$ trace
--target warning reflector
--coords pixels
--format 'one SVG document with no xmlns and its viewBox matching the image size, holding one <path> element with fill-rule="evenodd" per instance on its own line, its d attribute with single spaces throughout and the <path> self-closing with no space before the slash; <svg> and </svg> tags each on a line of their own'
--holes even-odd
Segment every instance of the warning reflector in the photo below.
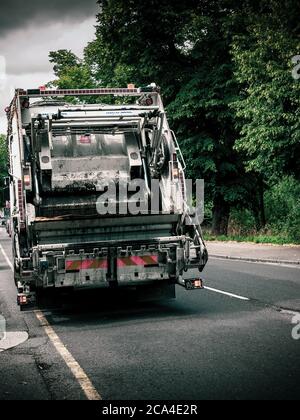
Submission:
<svg viewBox="0 0 300 420">
<path fill-rule="evenodd" d="M 80 143 L 83 144 L 91 144 L 91 136 L 89 135 L 82 135 L 80 138 Z"/>
</svg>

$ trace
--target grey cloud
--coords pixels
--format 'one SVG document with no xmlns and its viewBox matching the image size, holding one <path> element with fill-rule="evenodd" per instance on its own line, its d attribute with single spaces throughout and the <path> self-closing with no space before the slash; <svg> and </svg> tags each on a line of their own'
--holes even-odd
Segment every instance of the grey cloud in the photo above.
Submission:
<svg viewBox="0 0 300 420">
<path fill-rule="evenodd" d="M 50 51 L 61 49 L 70 49 L 76 54 L 80 56 L 84 47 L 93 39 L 95 31 L 94 27 L 96 22 L 95 17 L 92 17 L 85 20 L 76 22 L 53 22 L 43 26 L 32 26 L 29 28 L 19 29 L 8 33 L 4 36 L 0 37 L 0 56 L 5 57 L 6 63 L 7 73 L 13 75 L 43 72 L 48 72 L 52 70 L 52 66 L 49 62 L 48 55 Z"/>
<path fill-rule="evenodd" d="M 48 58 L 49 51 L 65 48 L 73 50 L 76 54 L 81 55 L 84 47 L 94 36 L 95 15 L 99 10 L 96 0 L 1 0 L 0 7 L 0 64 L 4 68 L 0 68 L 1 83 L 5 85 L 4 89 L 0 88 L 0 133 L 6 133 L 6 119 L 4 109 L 11 100 L 15 87 L 30 88 L 39 86 L 54 79 L 52 68 Z M 6 75 L 3 73 L 6 66 Z"/>
<path fill-rule="evenodd" d="M 83 20 L 96 14 L 99 9 L 96 0 L 31 0 L 27 1 L 21 0 L 10 0 L 1 2 L 0 11 L 0 35 L 6 34 L 11 31 L 30 25 L 44 25 L 51 21 L 60 20 Z"/>
</svg>

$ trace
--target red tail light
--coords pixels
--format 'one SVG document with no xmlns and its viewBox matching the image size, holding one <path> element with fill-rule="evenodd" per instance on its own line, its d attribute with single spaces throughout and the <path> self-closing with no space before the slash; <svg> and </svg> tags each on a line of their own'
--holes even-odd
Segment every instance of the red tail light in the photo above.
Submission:
<svg viewBox="0 0 300 420">
<path fill-rule="evenodd" d="M 153 99 L 150 97 L 146 99 L 146 105 L 148 106 L 152 106 L 153 104 Z"/>
<path fill-rule="evenodd" d="M 80 143 L 83 144 L 91 144 L 91 136 L 89 135 L 84 135 L 80 137 Z"/>
</svg>

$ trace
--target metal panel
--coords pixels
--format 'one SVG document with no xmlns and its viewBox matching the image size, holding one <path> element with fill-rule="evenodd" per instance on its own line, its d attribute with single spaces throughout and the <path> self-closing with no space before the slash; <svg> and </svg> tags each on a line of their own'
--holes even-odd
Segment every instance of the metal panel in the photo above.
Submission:
<svg viewBox="0 0 300 420">
<path fill-rule="evenodd" d="M 71 219 L 67 217 L 65 218 L 49 220 L 45 219 L 36 219 L 34 225 L 35 231 L 44 231 L 60 229 L 68 230 L 73 228 L 76 229 L 82 227 L 82 225 L 92 227 L 90 228 L 101 227 L 106 227 L 117 226 L 121 227 L 130 226 L 156 225 L 159 224 L 178 223 L 182 215 L 178 214 L 162 214 L 158 215 L 132 216 L 133 217 L 123 216 L 118 216 L 117 218 L 105 217 L 100 217 L 96 219 L 79 218 Z"/>
</svg>

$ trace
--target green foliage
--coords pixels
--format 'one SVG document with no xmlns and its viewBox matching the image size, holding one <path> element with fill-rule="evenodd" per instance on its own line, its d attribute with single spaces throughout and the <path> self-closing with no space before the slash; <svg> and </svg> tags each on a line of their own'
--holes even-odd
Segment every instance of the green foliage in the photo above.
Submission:
<svg viewBox="0 0 300 420">
<path fill-rule="evenodd" d="M 247 168 L 269 177 L 284 174 L 290 174 L 299 177 L 300 151 L 300 83 L 292 78 L 292 58 L 299 50 L 299 24 L 292 12 L 298 10 L 297 16 L 300 16 L 300 3 L 287 0 L 279 7 L 278 2 L 261 2 L 266 8 L 263 13 L 252 13 L 245 21 L 244 33 L 235 36 L 232 46 L 232 53 L 235 66 L 235 75 L 241 87 L 239 95 L 232 105 L 239 120 L 238 126 L 242 135 L 236 144 L 236 149 L 245 153 Z"/>
<path fill-rule="evenodd" d="M 268 223 L 273 232 L 278 233 L 284 232 L 286 234 L 294 241 L 300 241 L 300 230 L 299 226 L 300 216 L 300 183 L 291 177 L 284 178 L 276 184 L 266 194 L 266 208 Z"/>
<path fill-rule="evenodd" d="M 230 241 L 239 242 L 246 242 L 260 244 L 265 244 L 284 245 L 299 244 L 299 241 L 294 241 L 288 236 L 280 235 L 278 236 L 270 234 L 264 234 L 244 235 L 246 236 L 238 235 L 222 235 L 218 236 L 207 233 L 203 236 L 206 241 L 215 241 L 226 242 Z"/>
<path fill-rule="evenodd" d="M 246 175 L 241 157 L 233 148 L 239 135 L 235 125 L 235 112 L 230 106 L 238 94 L 238 85 L 235 79 L 230 51 L 232 37 L 228 30 L 228 24 L 233 25 L 230 8 L 221 10 L 221 2 L 211 2 L 199 6 L 191 15 L 190 22 L 183 28 L 184 44 L 190 46 L 184 52 L 187 59 L 192 65 L 190 71 L 186 74 L 179 92 L 168 108 L 170 119 L 178 134 L 180 142 L 188 164 L 188 175 L 193 178 L 204 178 L 206 187 L 206 198 L 213 202 L 213 210 L 212 220 L 217 231 L 221 228 L 214 221 L 214 213 L 227 207 L 229 212 L 230 207 L 247 203 L 250 198 L 256 179 L 250 175 Z"/>
<path fill-rule="evenodd" d="M 257 234 L 256 229 L 256 222 L 253 213 L 249 209 L 235 208 L 231 212 L 229 224 L 229 234 L 236 236 L 247 236 L 252 233 L 253 235 Z"/>
<path fill-rule="evenodd" d="M 103 86 L 117 86 L 121 83 L 134 83 L 140 86 L 153 82 L 160 83 L 167 98 L 171 97 L 175 94 L 182 79 L 182 74 L 188 70 L 188 61 L 182 50 L 183 45 L 181 29 L 189 22 L 191 12 L 196 6 L 198 2 L 194 0 L 173 0 L 170 5 L 170 0 L 150 0 L 146 3 L 140 0 L 98 0 L 101 10 L 97 17 L 96 39 L 88 45 L 85 51 L 85 59 L 92 69 L 93 77 Z"/>
<path fill-rule="evenodd" d="M 289 243 L 300 243 L 300 231 L 299 227 L 300 215 L 300 182 L 291 177 L 286 177 L 277 182 L 266 191 L 265 196 L 265 205 L 267 220 L 268 222 L 266 227 L 259 232 L 256 228 L 256 222 L 252 212 L 248 209 L 244 208 L 234 208 L 231 212 L 229 224 L 229 234 L 227 238 L 231 240 L 262 243 L 276 243 L 280 244 Z M 224 238 L 212 235 L 208 231 L 206 235 L 210 240 L 224 240 Z"/>
<path fill-rule="evenodd" d="M 52 84 L 60 88 L 81 88 L 125 86 L 130 82 L 140 86 L 154 82 L 161 86 L 168 112 L 168 117 L 177 134 L 188 165 L 188 175 L 192 178 L 206 178 L 207 219 L 219 230 L 229 223 L 231 231 L 237 232 L 241 235 L 252 234 L 265 227 L 263 197 L 266 201 L 267 229 L 276 236 L 298 240 L 300 217 L 299 211 L 300 205 L 294 192 L 298 190 L 295 185 L 288 187 L 300 177 L 300 81 L 292 78 L 292 57 L 300 53 L 299 34 L 300 3 L 295 0 L 270 0 L 237 2 L 232 0 L 150 0 L 146 3 L 139 0 L 98 0 L 99 6 L 95 39 L 86 46 L 83 61 L 66 49 L 50 53 L 50 60 L 54 65 L 54 71 L 57 78 Z M 278 199 L 283 190 L 287 195 L 286 200 Z M 94 101 L 98 98 L 84 98 L 87 102 Z"/>
<path fill-rule="evenodd" d="M 70 51 L 66 50 L 61 50 L 49 53 L 50 62 L 54 64 L 53 70 L 55 75 L 57 76 L 57 79 L 48 84 L 59 89 L 74 89 L 78 88 L 87 89 L 95 87 L 95 83 L 92 78 L 91 71 L 89 67 L 84 61 L 79 59 L 75 54 Z"/>
<path fill-rule="evenodd" d="M 80 66 L 80 61 L 78 58 L 72 51 L 68 50 L 57 50 L 59 51 L 49 53 L 49 59 L 50 63 L 53 63 L 54 65 L 53 69 L 54 73 L 58 78 L 63 77 L 68 73 L 68 71 Z"/>
</svg>

